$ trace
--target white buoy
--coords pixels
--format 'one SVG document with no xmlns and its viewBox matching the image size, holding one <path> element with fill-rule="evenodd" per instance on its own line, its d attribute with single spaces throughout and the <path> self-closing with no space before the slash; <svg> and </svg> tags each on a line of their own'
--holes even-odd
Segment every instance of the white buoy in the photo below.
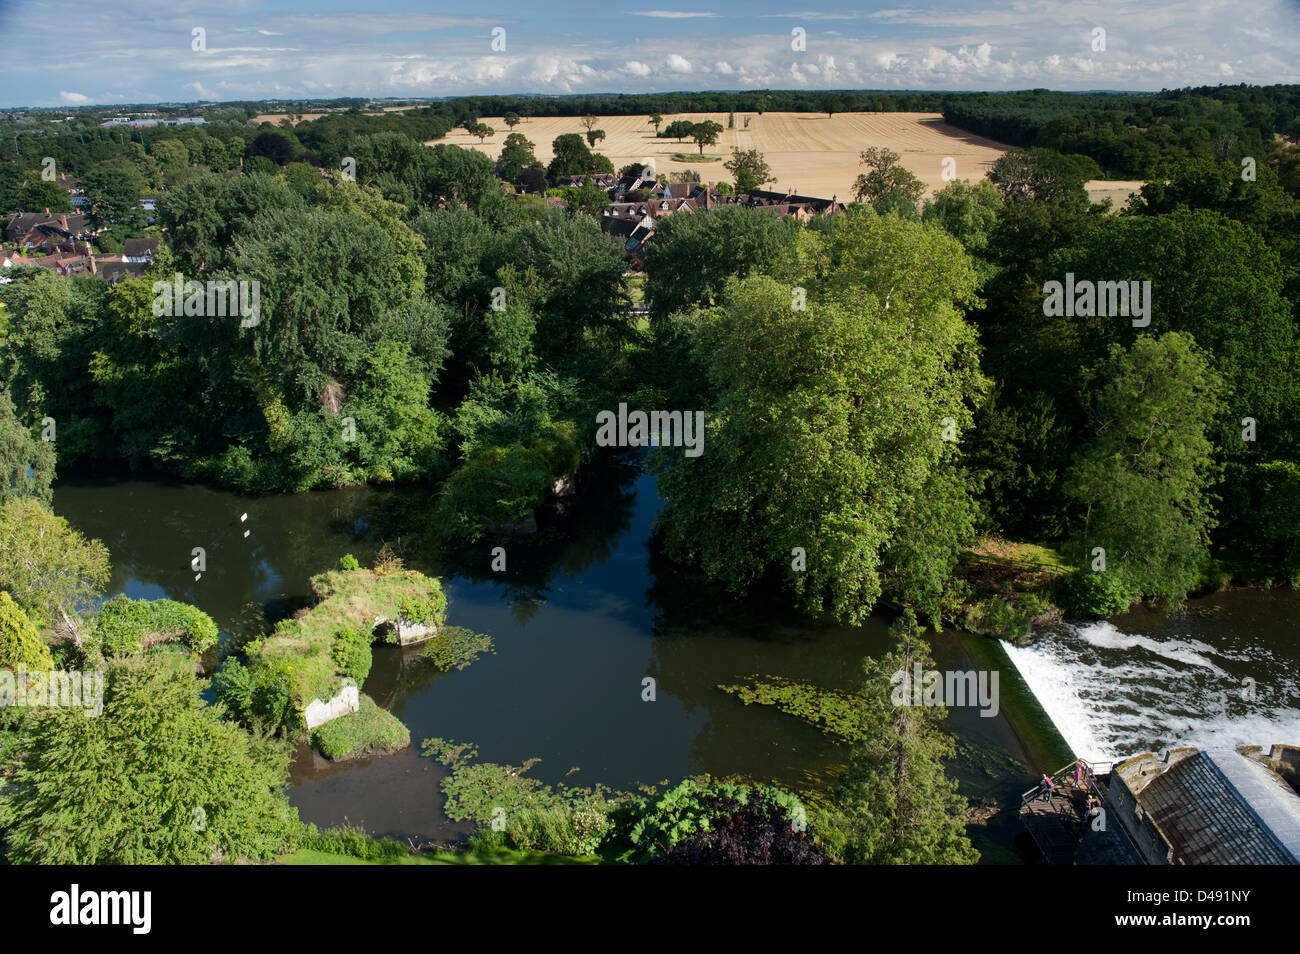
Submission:
<svg viewBox="0 0 1300 954">
<path fill-rule="evenodd" d="M 243 534 L 243 538 L 248 538 L 250 534 L 251 531 L 247 530 L 245 530 Z"/>
<path fill-rule="evenodd" d="M 240 520 L 241 524 L 242 523 L 246 522 L 248 518 L 248 514 L 246 512 L 241 515 Z"/>
</svg>

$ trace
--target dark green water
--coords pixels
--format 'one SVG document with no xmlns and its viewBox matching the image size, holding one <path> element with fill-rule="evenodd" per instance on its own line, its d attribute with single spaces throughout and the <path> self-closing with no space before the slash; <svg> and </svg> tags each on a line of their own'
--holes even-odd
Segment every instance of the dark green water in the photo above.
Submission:
<svg viewBox="0 0 1300 954">
<path fill-rule="evenodd" d="M 848 629 L 791 615 L 775 597 L 736 602 L 653 556 L 649 530 L 659 506 L 652 479 L 627 459 L 605 465 L 563 513 L 544 513 L 539 534 L 526 540 L 488 541 L 449 557 L 432 548 L 432 506 L 429 490 L 351 490 L 254 499 L 198 486 L 147 482 L 63 485 L 56 492 L 55 509 L 83 532 L 104 541 L 113 556 L 112 592 L 187 600 L 209 612 L 226 633 L 259 626 L 257 612 L 276 619 L 308 601 L 308 579 L 350 552 L 366 563 L 384 542 L 400 547 L 408 566 L 445 577 L 450 600 L 449 622 L 493 635 L 496 651 L 463 671 L 441 674 L 410 650 L 378 648 L 365 691 L 409 725 L 415 745 L 401 755 L 334 766 L 305 749 L 295 762 L 291 798 L 305 819 L 326 825 L 348 820 L 378 834 L 423 840 L 456 838 L 467 830 L 441 814 L 443 769 L 418 755 L 418 741 L 434 735 L 478 744 L 481 760 L 517 763 L 538 756 L 537 777 L 571 782 L 619 787 L 701 773 L 749 776 L 797 789 L 824 784 L 845 759 L 846 749 L 795 718 L 740 702 L 716 687 L 755 674 L 778 675 L 840 689 L 855 686 L 863 658 L 887 649 L 887 619 Z M 974 708 L 951 709 L 947 727 L 959 738 L 959 754 L 951 768 L 968 796 L 1010 803 L 1044 770 L 1070 758 L 995 642 L 944 632 L 933 639 L 939 669 L 995 668 L 1002 671 L 1001 715 L 983 719 Z M 987 861 L 1014 861 L 1018 821 L 1011 812 L 972 832 Z M 207 570 L 197 582 L 189 564 L 195 546 L 206 549 Z M 492 545 L 507 547 L 507 573 L 490 572 Z M 642 702 L 642 680 L 656 679 L 657 701 Z"/>
</svg>

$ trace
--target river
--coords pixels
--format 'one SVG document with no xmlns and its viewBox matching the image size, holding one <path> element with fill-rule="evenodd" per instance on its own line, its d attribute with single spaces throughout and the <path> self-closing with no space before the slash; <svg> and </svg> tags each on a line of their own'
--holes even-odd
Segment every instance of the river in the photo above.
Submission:
<svg viewBox="0 0 1300 954">
<path fill-rule="evenodd" d="M 420 842 L 453 840 L 468 831 L 442 814 L 441 767 L 418 755 L 419 741 L 434 736 L 476 743 L 482 760 L 512 763 L 541 758 L 533 773 L 542 780 L 621 787 L 703 773 L 747 776 L 797 789 L 824 785 L 846 758 L 846 747 L 770 707 L 746 706 L 717 687 L 758 673 L 846 689 L 858 683 L 862 660 L 888 648 L 887 619 L 845 628 L 792 615 L 774 593 L 739 602 L 666 562 L 649 548 L 651 525 L 660 505 L 653 482 L 631 458 L 619 458 L 590 471 L 580 498 L 556 513 L 544 513 L 535 537 L 506 541 L 507 571 L 491 572 L 491 541 L 449 555 L 433 546 L 431 490 L 361 488 L 286 496 L 246 497 L 202 486 L 138 480 L 60 484 L 54 510 L 109 547 L 113 568 L 109 592 L 190 601 L 212 615 L 224 634 L 259 630 L 309 601 L 308 579 L 350 552 L 366 563 L 383 543 L 400 548 L 407 565 L 445 578 L 450 622 L 492 635 L 496 650 L 462 671 L 441 674 L 411 650 L 376 646 L 374 667 L 363 689 L 411 728 L 412 749 L 392 756 L 333 766 L 304 746 L 293 764 L 290 798 L 304 819 L 326 825 L 349 821 L 372 832 Z M 1030 649 L 1009 648 L 1014 666 L 997 642 L 950 631 L 932 636 L 939 669 L 997 669 L 1002 673 L 1000 713 L 985 719 L 973 708 L 951 708 L 946 727 L 958 738 L 958 753 L 950 768 L 966 796 L 1009 804 L 1044 771 L 1072 758 L 1045 709 L 1080 754 L 1100 755 L 1127 748 L 1147 728 L 1160 728 L 1150 712 L 1178 695 L 1179 671 L 1194 682 L 1207 658 L 1234 679 L 1248 670 L 1268 692 L 1294 691 L 1296 594 L 1235 594 L 1215 613 L 1141 622 L 1164 653 L 1142 642 L 1095 647 L 1086 634 L 1054 636 Z M 1018 862 L 1025 849 L 1014 811 L 970 831 L 986 862 Z M 1123 693 L 1101 703 L 1092 692 L 1115 679 L 1091 673 L 1100 660 L 1140 686 L 1148 679 L 1160 689 L 1129 694 L 1138 710 L 1130 721 L 1111 724 L 1124 710 Z M 190 565 L 194 547 L 203 547 L 207 568 L 197 581 Z M 1186 630 L 1187 657 L 1160 627 Z M 656 701 L 642 701 L 644 678 L 655 679 Z M 1285 622 L 1270 615 L 1276 601 L 1292 611 Z M 1252 627 L 1252 613 L 1272 618 L 1271 628 Z M 1266 722 L 1276 710 L 1265 707 L 1249 715 Z M 1256 735 L 1242 741 L 1284 741 Z M 1172 728 L 1183 716 L 1170 708 Z"/>
</svg>

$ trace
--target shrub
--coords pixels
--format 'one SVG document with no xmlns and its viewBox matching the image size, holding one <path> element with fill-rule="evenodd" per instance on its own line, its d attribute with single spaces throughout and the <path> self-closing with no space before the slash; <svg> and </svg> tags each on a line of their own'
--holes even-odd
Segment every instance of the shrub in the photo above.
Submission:
<svg viewBox="0 0 1300 954">
<path fill-rule="evenodd" d="M 651 859 L 654 864 L 730 865 L 785 864 L 826 864 L 827 860 L 804 830 L 797 830 L 786 801 L 775 796 L 776 790 L 759 789 L 750 793 L 748 800 L 743 802 L 732 796 L 711 795 L 712 811 L 708 830 L 679 841 Z"/>
<path fill-rule="evenodd" d="M 340 560 L 340 569 L 344 571 L 354 571 L 360 568 L 359 562 L 353 554 L 349 553 L 343 556 Z"/>
<path fill-rule="evenodd" d="M 594 854 L 612 830 L 608 803 L 596 798 L 586 802 L 533 809 L 518 810 L 508 816 L 505 833 L 509 846 L 519 849 L 574 856 Z"/>
<path fill-rule="evenodd" d="M 247 666 L 232 658 L 225 661 L 221 669 L 212 679 L 212 687 L 218 701 L 223 704 L 237 721 L 247 726 L 259 726 L 269 732 L 290 732 L 300 727 L 300 714 L 294 703 L 293 690 L 293 673 L 282 664 L 258 662 Z"/>
<path fill-rule="evenodd" d="M 94 635 L 100 649 L 107 656 L 136 654 L 161 643 L 177 640 L 191 651 L 201 654 L 217 643 L 218 631 L 215 622 L 205 613 L 193 606 L 168 599 L 134 600 L 120 594 L 102 605 L 95 620 Z"/>
<path fill-rule="evenodd" d="M 49 649 L 41 640 L 34 626 L 22 609 L 13 601 L 8 592 L 0 591 L 0 667 L 14 669 L 21 664 L 31 671 L 48 671 L 54 668 L 53 660 Z"/>
<path fill-rule="evenodd" d="M 1135 598 L 1120 574 L 1112 572 L 1095 572 L 1081 567 L 1066 577 L 1064 586 L 1066 606 L 1073 615 L 1085 617 L 1104 617 L 1116 615 L 1127 610 Z"/>
<path fill-rule="evenodd" d="M 340 675 L 353 679 L 359 687 L 363 685 L 372 667 L 373 659 L 371 644 L 372 640 L 370 631 L 363 628 L 341 628 L 337 633 L 331 652 L 332 658 Z"/>
<path fill-rule="evenodd" d="M 780 807 L 787 821 L 805 823 L 806 813 L 801 802 L 793 796 L 774 788 L 748 786 L 727 782 L 714 783 L 693 779 L 687 779 L 652 800 L 629 832 L 629 839 L 639 852 L 656 857 L 680 842 L 703 835 L 712 830 L 715 818 L 730 818 L 738 806 L 747 806 L 752 797 L 759 797 Z"/>
</svg>

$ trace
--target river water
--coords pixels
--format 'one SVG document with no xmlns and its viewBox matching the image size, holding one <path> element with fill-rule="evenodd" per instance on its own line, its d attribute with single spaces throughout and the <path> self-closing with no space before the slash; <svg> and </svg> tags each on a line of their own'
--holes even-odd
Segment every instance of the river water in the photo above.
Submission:
<svg viewBox="0 0 1300 954">
<path fill-rule="evenodd" d="M 888 649 L 887 619 L 852 628 L 808 620 L 787 611 L 776 593 L 738 602 L 662 560 L 650 546 L 650 527 L 659 507 L 654 482 L 631 458 L 619 458 L 591 470 L 579 498 L 559 512 L 542 514 L 537 536 L 506 541 L 507 572 L 491 572 L 493 540 L 448 555 L 434 547 L 431 491 L 356 489 L 285 496 L 246 497 L 201 486 L 148 481 L 65 483 L 55 491 L 55 511 L 109 547 L 114 571 L 109 592 L 190 601 L 212 615 L 224 633 L 255 632 L 310 601 L 309 578 L 352 552 L 365 564 L 384 542 L 400 549 L 408 566 L 443 576 L 449 597 L 449 622 L 492 635 L 496 650 L 462 671 L 439 673 L 413 651 L 379 646 L 364 690 L 411 728 L 413 746 L 399 755 L 334 765 L 304 747 L 293 764 L 290 798 L 304 819 L 326 825 L 346 821 L 413 842 L 456 839 L 468 831 L 442 814 L 444 769 L 418 754 L 420 740 L 435 736 L 477 744 L 481 760 L 514 763 L 541 758 L 533 773 L 542 780 L 621 787 L 702 773 L 743 776 L 791 787 L 823 786 L 845 760 L 846 747 L 770 707 L 747 706 L 717 688 L 761 673 L 847 690 L 857 684 L 863 659 Z M 1001 672 L 1001 712 L 991 719 L 972 708 L 952 708 L 946 725 L 959 742 L 950 770 L 967 796 L 1012 805 L 1042 770 L 1058 768 L 1072 757 L 1044 709 L 1078 753 L 1102 756 L 1145 743 L 1143 733 L 1178 732 L 1182 723 L 1213 727 L 1205 699 L 1247 674 L 1257 679 L 1257 702 L 1227 706 L 1246 742 L 1284 741 L 1263 732 L 1271 722 L 1284 730 L 1298 714 L 1276 700 L 1295 691 L 1296 594 L 1236 594 L 1216 608 L 1170 620 L 1121 618 L 1117 630 L 1069 631 L 1007 655 L 995 641 L 951 632 L 933 635 L 933 655 L 942 670 L 995 669 Z M 970 831 L 986 862 L 1017 862 L 1024 847 L 1013 811 Z M 199 581 L 190 566 L 194 546 L 203 548 L 207 567 Z M 656 701 L 642 701 L 644 678 L 655 679 Z"/>
</svg>

